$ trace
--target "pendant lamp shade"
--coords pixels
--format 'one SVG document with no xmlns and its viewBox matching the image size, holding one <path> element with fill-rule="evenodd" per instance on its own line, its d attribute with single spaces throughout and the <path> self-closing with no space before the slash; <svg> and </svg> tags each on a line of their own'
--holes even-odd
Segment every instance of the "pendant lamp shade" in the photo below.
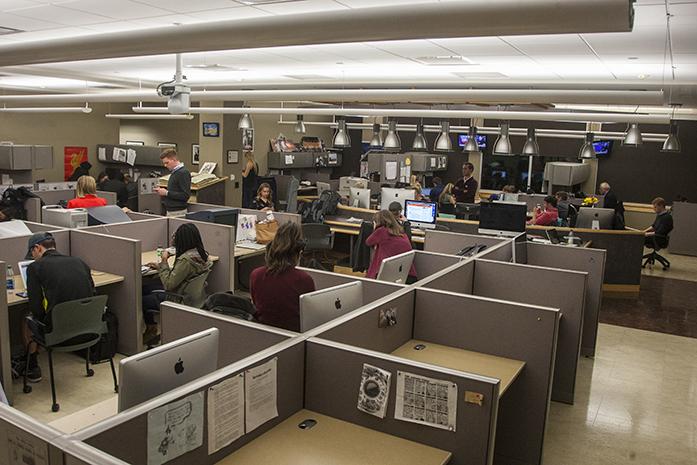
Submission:
<svg viewBox="0 0 697 465">
<path fill-rule="evenodd" d="M 587 160 L 596 159 L 596 153 L 593 145 L 594 137 L 594 133 L 587 133 L 585 141 L 582 146 L 579 152 L 579 159 L 583 160 Z"/>
<path fill-rule="evenodd" d="M 248 129 L 253 129 L 253 122 L 249 114 L 245 113 L 240 119 L 238 123 L 238 128 L 239 130 Z"/>
<path fill-rule="evenodd" d="M 522 151 L 522 155 L 533 156 L 540 156 L 539 146 L 536 139 L 535 128 L 528 128 L 527 133 L 527 139 L 523 147 Z"/>
<path fill-rule="evenodd" d="M 397 122 L 393 120 L 389 122 L 388 133 L 384 141 L 384 149 L 390 151 L 397 151 L 401 150 L 401 141 L 397 132 Z"/>
<path fill-rule="evenodd" d="M 463 152 L 475 152 L 480 151 L 477 141 L 477 128 L 474 126 L 470 126 L 468 133 L 468 139 L 466 143 L 463 148 Z"/>
<path fill-rule="evenodd" d="M 496 140 L 494 146 L 493 153 L 496 155 L 506 155 L 510 156 L 513 155 L 512 148 L 509 135 L 509 131 L 510 123 L 506 122 L 500 123 L 500 135 Z"/>
<path fill-rule="evenodd" d="M 678 136 L 678 127 L 676 122 L 671 121 L 669 132 L 669 134 L 664 143 L 661 149 L 662 152 L 670 152 L 677 153 L 681 151 L 681 147 L 680 142 Z"/>
<path fill-rule="evenodd" d="M 350 147 L 351 143 L 349 135 L 346 126 L 346 121 L 342 119 L 338 121 L 338 126 L 337 131 L 335 134 L 333 142 L 333 146 L 339 148 L 346 147 Z"/>
<path fill-rule="evenodd" d="M 376 123 L 374 124 L 373 125 L 373 134 L 372 138 L 370 142 L 370 147 L 375 148 L 380 148 L 383 146 L 383 142 L 381 132 L 381 128 L 380 124 Z"/>
<path fill-rule="evenodd" d="M 438 137 L 433 150 L 443 152 L 448 152 L 452 151 L 452 143 L 450 138 L 449 129 L 449 121 L 441 121 L 441 132 Z"/>
<path fill-rule="evenodd" d="M 427 151 L 427 142 L 423 134 L 423 121 L 420 121 L 417 125 L 416 129 L 416 133 L 413 141 L 412 150 L 417 151 Z"/>
<path fill-rule="evenodd" d="M 297 121 L 294 127 L 294 131 L 295 133 L 304 134 L 306 133 L 306 128 L 304 123 L 304 119 L 303 115 L 297 115 Z"/>
<path fill-rule="evenodd" d="M 631 123 L 626 133 L 624 138 L 623 145 L 636 147 L 643 143 L 641 131 L 637 123 Z"/>
</svg>

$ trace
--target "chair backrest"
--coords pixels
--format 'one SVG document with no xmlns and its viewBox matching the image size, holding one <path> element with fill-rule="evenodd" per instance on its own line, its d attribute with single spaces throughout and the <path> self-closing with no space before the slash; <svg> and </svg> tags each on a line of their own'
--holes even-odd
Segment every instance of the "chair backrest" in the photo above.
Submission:
<svg viewBox="0 0 697 465">
<path fill-rule="evenodd" d="M 328 225 L 321 223 L 307 223 L 302 225 L 302 229 L 303 235 L 306 241 L 306 250 L 327 248 L 331 243 L 331 230 Z"/>
<path fill-rule="evenodd" d="M 45 335 L 45 341 L 48 346 L 52 346 L 69 340 L 81 335 L 93 335 L 98 336 L 107 332 L 106 324 L 103 320 L 103 316 L 106 306 L 108 297 L 105 294 L 96 296 L 64 302 L 55 305 L 50 312 L 52 328 L 51 332 Z"/>
<path fill-rule="evenodd" d="M 298 189 L 300 185 L 298 178 L 292 177 L 290 181 L 288 186 L 287 203 L 286 212 L 291 213 L 297 213 L 298 206 L 297 195 Z"/>
</svg>

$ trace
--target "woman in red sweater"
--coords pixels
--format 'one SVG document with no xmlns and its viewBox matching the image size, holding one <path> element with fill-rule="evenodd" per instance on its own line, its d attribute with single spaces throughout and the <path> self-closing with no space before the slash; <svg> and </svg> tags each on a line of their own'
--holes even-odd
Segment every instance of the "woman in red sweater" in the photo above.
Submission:
<svg viewBox="0 0 697 465">
<path fill-rule="evenodd" d="M 71 209 L 74 208 L 89 208 L 93 207 L 106 206 L 107 204 L 105 199 L 96 196 L 96 182 L 94 178 L 90 176 L 84 175 L 78 178 L 76 189 L 77 198 L 73 199 L 68 202 L 67 208 Z"/>
<path fill-rule="evenodd" d="M 284 223 L 278 230 L 272 242 L 267 246 L 265 260 L 267 266 L 256 268 L 250 275 L 250 289 L 252 300 L 257 310 L 256 317 L 259 322 L 293 331 L 300 332 L 299 301 L 299 295 L 315 291 L 315 285 L 311 276 L 306 272 L 296 269 L 305 245 L 301 229 L 296 223 Z"/>
<path fill-rule="evenodd" d="M 370 247 L 375 247 L 371 263 L 367 272 L 367 277 L 374 279 L 376 278 L 383 260 L 390 257 L 411 251 L 412 247 L 411 243 L 391 212 L 387 210 L 381 210 L 374 215 L 375 231 L 367 238 L 365 243 Z M 416 281 L 416 271 L 413 264 L 409 273 L 408 283 Z"/>
</svg>

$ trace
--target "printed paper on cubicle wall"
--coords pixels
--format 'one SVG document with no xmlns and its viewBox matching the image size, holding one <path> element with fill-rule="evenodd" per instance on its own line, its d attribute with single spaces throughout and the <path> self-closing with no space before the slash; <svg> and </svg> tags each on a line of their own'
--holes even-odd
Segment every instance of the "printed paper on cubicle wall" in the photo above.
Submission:
<svg viewBox="0 0 697 465">
<path fill-rule="evenodd" d="M 201 391 L 190 395 L 183 399 L 163 406 L 148 412 L 147 449 L 148 465 L 161 465 L 203 445 L 204 392 Z"/>
<path fill-rule="evenodd" d="M 240 373 L 209 388 L 207 400 L 208 426 L 208 455 L 212 454 L 233 442 L 244 434 L 244 373 Z"/>
<path fill-rule="evenodd" d="M 363 364 L 363 367 L 359 392 L 357 408 L 361 411 L 375 416 L 379 418 L 384 418 L 386 414 L 390 386 L 391 372 L 379 368 L 368 364 Z"/>
<path fill-rule="evenodd" d="M 457 385 L 447 380 L 438 380 L 410 373 L 398 371 L 397 376 L 395 413 L 395 419 L 422 424 L 455 432 L 456 428 L 457 398 Z"/>
<path fill-rule="evenodd" d="M 277 358 L 274 358 L 263 364 L 246 370 L 245 375 L 245 420 L 246 432 L 247 434 L 266 422 L 278 416 L 277 401 Z"/>
<path fill-rule="evenodd" d="M 7 432 L 7 455 L 10 465 L 24 465 L 28 464 L 35 465 L 49 465 L 48 454 L 48 444 L 42 440 L 31 435 L 23 431 L 10 426 Z"/>
</svg>

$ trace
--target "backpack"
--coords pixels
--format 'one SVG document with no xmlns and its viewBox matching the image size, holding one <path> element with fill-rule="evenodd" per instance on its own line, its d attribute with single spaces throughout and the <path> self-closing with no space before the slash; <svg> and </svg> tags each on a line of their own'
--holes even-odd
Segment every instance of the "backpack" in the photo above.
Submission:
<svg viewBox="0 0 697 465">
<path fill-rule="evenodd" d="M 235 295 L 231 291 L 215 293 L 209 296 L 203 304 L 202 309 L 241 319 L 248 321 L 253 321 L 256 311 L 254 306 L 250 299 Z"/>
<path fill-rule="evenodd" d="M 15 219 L 22 220 L 27 220 L 27 212 L 24 206 L 25 201 L 30 198 L 40 198 L 23 185 L 17 188 L 9 188 L 4 191 L 0 200 L 0 219 L 4 216 L 3 220 Z M 42 207 L 44 204 L 43 199 L 41 203 Z"/>
<path fill-rule="evenodd" d="M 304 223 L 322 223 L 326 215 L 335 215 L 338 209 L 338 205 L 341 198 L 338 192 L 326 190 L 328 191 L 323 191 L 319 198 L 313 201 L 312 203 L 303 205 L 300 212 L 301 216 L 301 221 Z"/>
</svg>

